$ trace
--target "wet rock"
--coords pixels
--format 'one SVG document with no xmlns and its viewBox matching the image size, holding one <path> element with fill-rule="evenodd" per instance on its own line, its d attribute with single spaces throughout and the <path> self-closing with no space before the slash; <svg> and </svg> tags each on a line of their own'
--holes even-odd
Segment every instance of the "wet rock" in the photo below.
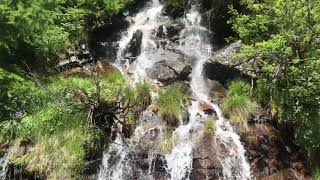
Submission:
<svg viewBox="0 0 320 180">
<path fill-rule="evenodd" d="M 141 48 L 143 33 L 141 30 L 137 30 L 133 35 L 133 36 L 128 45 L 126 50 L 125 55 L 126 58 L 131 58 L 129 59 L 137 57 L 141 52 Z"/>
<path fill-rule="evenodd" d="M 159 26 L 155 33 L 156 37 L 157 37 L 161 39 L 168 39 L 174 42 L 179 39 L 179 35 L 181 31 L 184 27 L 184 25 L 182 24 L 166 24 Z"/>
<path fill-rule="evenodd" d="M 205 101 L 201 101 L 199 104 L 200 107 L 202 111 L 203 111 L 207 114 L 211 114 L 211 113 L 215 112 L 211 104 L 211 103 Z"/>
<path fill-rule="evenodd" d="M 164 178 L 169 176 L 168 172 L 166 171 L 167 167 L 167 162 L 164 155 L 157 154 L 154 158 L 153 156 L 153 160 L 152 160 L 150 169 L 151 173 L 155 179 L 159 179 Z"/>
<path fill-rule="evenodd" d="M 249 130 L 243 134 L 242 139 L 246 149 L 248 158 L 250 162 L 251 166 L 251 171 L 254 176 L 258 179 L 264 180 L 271 179 L 269 180 L 278 179 L 291 179 L 295 180 L 302 179 L 310 179 L 310 171 L 308 168 L 307 162 L 298 152 L 293 145 L 289 144 L 286 140 L 282 139 L 278 130 L 268 123 L 262 124 L 249 124 Z"/>
<path fill-rule="evenodd" d="M 192 69 L 191 65 L 187 62 L 186 61 L 183 56 L 178 54 L 174 54 L 174 56 L 169 59 L 170 58 L 161 61 L 153 65 L 153 67 L 149 68 L 146 70 L 148 77 L 157 80 L 162 83 L 166 85 L 167 85 L 177 80 L 184 80 L 188 78 L 189 74 L 191 74 Z"/>
<path fill-rule="evenodd" d="M 213 101 L 221 101 L 225 96 L 226 98 L 227 92 L 227 91 L 223 86 L 222 84 L 217 81 L 208 79 L 206 80 L 209 87 L 210 93 L 210 97 L 211 97 Z"/>
<path fill-rule="evenodd" d="M 213 136 L 204 135 L 196 145 L 195 149 L 193 153 L 193 166 L 192 179 L 197 180 L 205 180 L 203 179 L 213 180 L 220 179 L 221 176 L 222 178 L 222 166 L 219 159 L 219 155 L 218 153 L 220 148 L 216 143 Z"/>
</svg>

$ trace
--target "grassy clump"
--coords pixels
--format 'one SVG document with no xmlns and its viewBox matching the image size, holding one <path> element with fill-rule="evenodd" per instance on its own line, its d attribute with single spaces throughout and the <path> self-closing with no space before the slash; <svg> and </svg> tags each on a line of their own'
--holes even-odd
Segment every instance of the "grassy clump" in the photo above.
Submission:
<svg viewBox="0 0 320 180">
<path fill-rule="evenodd" d="M 169 130 L 168 130 L 165 135 L 164 139 L 163 140 L 158 146 L 158 148 L 157 148 L 159 152 L 163 154 L 167 154 L 170 153 L 174 146 L 175 142 L 173 135 L 173 131 Z"/>
<path fill-rule="evenodd" d="M 215 122 L 212 118 L 208 118 L 205 122 L 205 133 L 209 135 L 211 135 L 215 134 L 217 126 L 216 128 L 216 126 Z"/>
<path fill-rule="evenodd" d="M 247 125 L 247 121 L 250 116 L 251 115 L 257 112 L 258 108 L 258 107 L 257 103 L 251 100 L 250 93 L 250 87 L 247 83 L 243 81 L 237 80 L 238 81 L 233 81 L 229 87 L 229 89 L 226 97 L 223 103 L 223 108 L 225 115 L 227 115 L 232 123 L 241 125 L 244 127 L 248 126 Z"/>
<path fill-rule="evenodd" d="M 177 125 L 177 121 L 182 111 L 182 107 L 186 105 L 188 101 L 188 97 L 182 86 L 179 84 L 174 84 L 165 89 L 161 90 L 159 94 L 159 102 L 158 100 L 159 112 L 160 116 L 170 125 Z"/>
<path fill-rule="evenodd" d="M 92 79 L 73 77 L 66 78 L 60 77 L 50 77 L 46 79 L 40 85 L 20 75 L 0 70 L 0 79 L 1 89 L 0 94 L 3 99 L 0 110 L 2 118 L 0 122 L 0 143 L 5 143 L 16 144 L 20 141 L 27 142 L 28 151 L 24 154 L 18 154 L 12 153 L 10 158 L 13 163 L 22 165 L 28 171 L 37 173 L 50 179 L 72 179 L 81 176 L 83 170 L 85 159 L 85 153 L 95 148 L 100 137 L 101 133 L 87 122 L 87 110 L 81 103 L 77 101 L 72 92 L 80 89 L 92 95 L 95 91 L 95 85 Z M 1 112 L 8 112 L 3 114 Z"/>
</svg>

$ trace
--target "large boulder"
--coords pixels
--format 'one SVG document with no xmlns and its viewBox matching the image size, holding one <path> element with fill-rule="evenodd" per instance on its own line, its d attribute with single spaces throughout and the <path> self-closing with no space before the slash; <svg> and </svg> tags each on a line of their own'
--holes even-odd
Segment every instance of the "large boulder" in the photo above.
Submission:
<svg viewBox="0 0 320 180">
<path fill-rule="evenodd" d="M 146 71 L 148 76 L 152 79 L 158 80 L 160 82 L 166 85 L 167 85 L 177 80 L 184 80 L 188 78 L 189 74 L 191 74 L 192 70 L 192 68 L 190 64 L 186 61 L 184 56 L 177 54 L 173 56 L 163 60 L 156 63 L 150 68 L 149 67 Z"/>
<path fill-rule="evenodd" d="M 250 68 L 247 67 L 247 64 L 244 68 L 245 63 L 243 64 L 238 64 L 235 59 L 235 55 L 240 49 L 242 45 L 242 41 L 238 41 L 228 45 L 214 53 L 212 57 L 204 64 L 204 72 L 207 78 L 217 81 L 225 86 L 227 86 L 228 82 L 229 82 L 235 79 L 240 78 L 250 80 L 253 75 L 251 72 Z"/>
<path fill-rule="evenodd" d="M 205 68 L 207 74 L 213 78 L 216 77 L 221 74 L 222 71 L 226 71 L 227 75 L 220 78 L 229 78 L 229 80 L 233 78 L 237 78 L 237 76 L 254 77 L 256 77 L 258 73 L 259 75 L 260 69 L 260 68 L 256 62 L 252 59 L 246 60 L 240 59 L 235 56 L 240 50 L 242 46 L 242 41 L 239 40 L 226 46 L 214 53 L 212 57 L 208 60 L 205 66 L 210 66 Z M 222 69 L 220 70 L 219 74 L 214 72 L 218 69 Z M 211 74 L 213 73 L 217 74 L 215 75 Z"/>
<path fill-rule="evenodd" d="M 251 166 L 251 171 L 255 178 L 260 180 L 269 179 L 290 179 L 294 180 L 305 179 L 311 179 L 310 175 L 310 171 L 308 167 L 307 161 L 303 157 L 293 145 L 289 143 L 289 141 L 282 138 L 279 131 L 269 123 L 262 124 L 249 124 L 248 129 L 242 136 L 242 141 L 244 144 L 247 152 L 247 156 L 250 162 Z"/>
</svg>

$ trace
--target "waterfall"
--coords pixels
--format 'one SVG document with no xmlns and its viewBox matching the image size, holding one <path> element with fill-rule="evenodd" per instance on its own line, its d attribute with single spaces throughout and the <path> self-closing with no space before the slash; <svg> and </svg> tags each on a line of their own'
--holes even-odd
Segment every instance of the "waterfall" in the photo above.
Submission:
<svg viewBox="0 0 320 180">
<path fill-rule="evenodd" d="M 7 176 L 8 166 L 9 168 L 9 162 L 7 158 L 5 157 L 1 157 L 0 160 L 0 180 L 5 180 Z"/>
<path fill-rule="evenodd" d="M 188 109 L 190 115 L 189 122 L 185 124 L 181 122 L 179 126 L 173 131 L 174 146 L 172 150 L 163 156 L 166 162 L 165 171 L 170 175 L 165 178 L 175 180 L 179 180 L 192 179 L 193 161 L 193 151 L 197 142 L 203 133 L 204 129 L 203 125 L 209 115 L 205 114 L 201 109 L 200 104 L 204 102 L 212 106 L 218 116 L 217 125 L 217 130 L 215 136 L 219 145 L 225 147 L 219 158 L 222 168 L 223 177 L 220 179 L 235 179 L 237 180 L 250 179 L 250 166 L 245 157 L 245 151 L 239 137 L 232 128 L 228 121 L 222 116 L 222 112 L 217 104 L 211 103 L 209 95 L 210 91 L 209 86 L 203 74 L 203 67 L 205 62 L 210 58 L 213 47 L 210 42 L 210 31 L 201 25 L 201 16 L 194 5 L 186 14 L 184 18 L 175 20 L 184 25 L 179 35 L 179 41 L 175 44 L 170 43 L 168 39 L 165 46 L 159 46 L 155 39 L 154 34 L 158 27 L 164 24 L 173 21 L 162 14 L 163 5 L 157 0 L 152 0 L 138 13 L 133 17 L 134 21 L 128 29 L 122 33 L 122 37 L 118 42 L 118 48 L 117 59 L 114 65 L 120 69 L 124 74 L 128 73 L 135 83 L 137 82 L 149 79 L 146 74 L 146 70 L 162 60 L 166 56 L 170 56 L 171 50 L 174 49 L 189 57 L 193 68 L 192 69 L 190 85 L 192 93 L 192 101 Z M 104 153 L 103 158 L 98 177 L 99 180 L 112 179 L 112 180 L 131 179 L 154 179 L 151 175 L 156 156 L 154 151 L 150 150 L 147 160 L 149 163 L 149 168 L 146 173 L 139 169 L 135 154 L 138 147 L 136 144 L 151 131 L 146 126 L 146 124 L 155 124 L 160 131 L 160 138 L 162 138 L 162 130 L 164 127 L 157 115 L 147 111 L 141 116 L 139 126 L 137 127 L 133 136 L 129 139 L 125 139 L 119 134 L 115 142 L 110 145 Z M 127 47 L 134 34 L 139 29 L 143 34 L 140 55 L 132 62 L 124 56 Z M 167 30 L 163 25 L 163 31 L 167 36 Z"/>
</svg>

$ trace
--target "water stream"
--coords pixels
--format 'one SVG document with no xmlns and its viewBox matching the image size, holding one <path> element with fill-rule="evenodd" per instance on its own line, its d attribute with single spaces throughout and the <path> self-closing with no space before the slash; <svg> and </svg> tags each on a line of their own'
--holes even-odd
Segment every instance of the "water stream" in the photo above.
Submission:
<svg viewBox="0 0 320 180">
<path fill-rule="evenodd" d="M 134 18 L 134 23 L 123 34 L 118 43 L 119 47 L 115 64 L 118 68 L 130 75 L 134 82 L 142 81 L 148 79 L 146 73 L 146 69 L 151 67 L 156 63 L 160 61 L 166 56 L 170 56 L 170 49 L 177 50 L 186 56 L 190 57 L 193 69 L 190 78 L 190 85 L 192 93 L 192 100 L 188 110 L 190 115 L 188 124 L 180 123 L 179 127 L 173 131 L 174 147 L 170 153 L 164 154 L 164 158 L 166 162 L 166 171 L 169 175 L 166 179 L 179 180 L 193 179 L 191 176 L 193 168 L 193 153 L 196 143 L 203 132 L 203 124 L 207 119 L 207 115 L 201 109 L 200 104 L 204 102 L 212 106 L 218 117 L 216 137 L 217 141 L 220 145 L 225 147 L 219 158 L 222 168 L 223 177 L 219 178 L 228 180 L 231 179 L 241 180 L 250 179 L 250 167 L 245 157 L 245 151 L 239 137 L 232 128 L 228 121 L 222 116 L 222 112 L 218 105 L 210 102 L 209 92 L 210 90 L 206 80 L 203 74 L 203 65 L 211 55 L 212 47 L 209 37 L 211 32 L 201 25 L 201 16 L 196 7 L 192 7 L 185 15 L 185 17 L 178 20 L 184 26 L 179 35 L 179 43 L 174 44 L 166 43 L 166 46 L 159 46 L 156 41 L 154 34 L 161 25 L 168 23 L 172 23 L 170 19 L 162 14 L 163 5 L 157 0 L 152 0 Z M 137 142 L 148 133 L 145 127 L 146 122 L 154 121 L 155 122 L 161 121 L 152 113 L 146 112 L 149 118 L 145 119 L 145 114 L 140 120 L 140 124 L 131 138 L 126 140 L 119 134 L 116 140 L 104 153 L 103 160 L 98 177 L 99 180 L 110 179 L 114 180 L 129 179 L 155 179 L 151 174 L 151 167 L 155 157 L 154 152 L 149 152 L 148 158 L 149 164 L 149 170 L 146 174 L 141 170 L 137 164 L 138 158 L 135 154 L 136 147 L 134 142 Z M 124 56 L 125 50 L 133 35 L 137 30 L 141 30 L 143 34 L 141 49 L 141 53 L 132 64 Z M 160 124 L 154 123 L 161 129 L 164 127 Z M 165 27 L 163 32 L 166 33 Z"/>
</svg>

